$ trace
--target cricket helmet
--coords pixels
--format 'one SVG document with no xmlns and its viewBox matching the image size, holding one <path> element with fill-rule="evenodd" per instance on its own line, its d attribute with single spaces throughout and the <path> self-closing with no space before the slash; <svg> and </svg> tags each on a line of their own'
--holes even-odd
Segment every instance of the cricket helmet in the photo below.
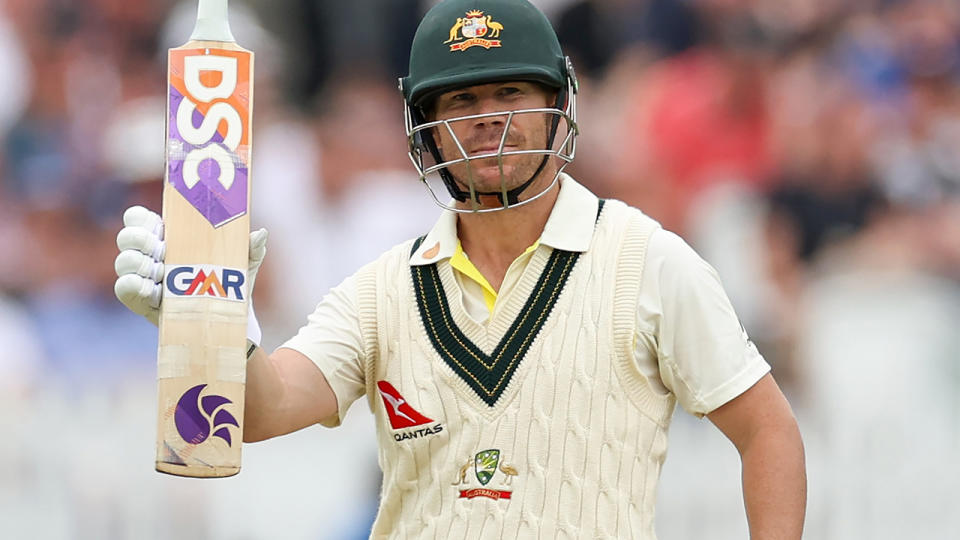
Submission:
<svg viewBox="0 0 960 540">
<path fill-rule="evenodd" d="M 419 25 L 411 47 L 409 75 L 400 79 L 400 89 L 404 96 L 405 122 L 410 158 L 434 199 L 440 206 L 456 211 L 480 212 L 498 210 L 526 203 L 546 193 L 556 182 L 561 171 L 574 157 L 577 131 L 576 116 L 577 83 L 571 62 L 562 53 L 556 34 L 546 16 L 526 0 L 446 0 L 431 8 Z M 433 121 L 427 117 L 433 102 L 440 94 L 469 86 L 508 81 L 536 82 L 556 91 L 557 99 L 551 108 L 505 111 Z M 501 174 L 501 190 L 489 193 L 476 191 L 473 184 L 471 160 L 497 158 L 502 165 L 503 157 L 516 154 L 543 154 L 538 171 L 518 186 L 508 189 Z M 497 152 L 475 156 L 468 156 L 451 128 L 452 123 L 486 116 L 506 116 L 504 134 Z M 546 148 L 533 150 L 503 151 L 506 134 L 514 117 L 520 114 L 543 114 L 551 117 Z M 540 192 L 520 202 L 519 196 L 541 172 L 552 155 L 558 157 L 561 162 L 552 181 Z M 473 210 L 467 210 L 444 203 L 427 177 L 439 175 L 449 195 L 459 202 L 473 201 Z M 434 130 L 446 130 L 457 144 L 459 155 L 442 157 L 434 138 Z M 496 195 L 502 206 L 480 209 L 476 195 Z M 458 183 L 447 168 L 451 165 L 465 163 L 468 177 Z M 560 122 L 564 122 L 563 137 L 554 145 Z"/>
</svg>

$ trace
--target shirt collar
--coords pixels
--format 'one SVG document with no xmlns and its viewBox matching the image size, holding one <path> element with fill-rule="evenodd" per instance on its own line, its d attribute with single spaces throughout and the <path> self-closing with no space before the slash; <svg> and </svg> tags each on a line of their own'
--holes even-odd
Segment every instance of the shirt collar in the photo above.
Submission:
<svg viewBox="0 0 960 540">
<path fill-rule="evenodd" d="M 426 236 L 420 246 L 414 251 L 409 260 L 409 264 L 413 266 L 427 265 L 451 257 L 454 253 L 458 244 L 457 229 L 457 216 L 455 212 L 445 209 L 433 227 Z"/>
<path fill-rule="evenodd" d="M 561 188 L 557 199 L 546 224 L 539 243 L 547 245 L 555 249 L 574 252 L 584 252 L 588 250 L 592 239 L 597 218 L 599 199 L 592 192 L 568 175 L 562 174 L 560 178 Z"/>
<path fill-rule="evenodd" d="M 559 194 L 539 240 L 540 244 L 564 251 L 585 252 L 589 248 L 595 227 L 599 198 L 567 174 L 561 174 Z M 409 264 L 414 266 L 430 264 L 451 257 L 455 252 L 458 243 L 457 232 L 457 214 L 445 209 L 435 224 L 419 247 L 410 257 Z"/>
</svg>

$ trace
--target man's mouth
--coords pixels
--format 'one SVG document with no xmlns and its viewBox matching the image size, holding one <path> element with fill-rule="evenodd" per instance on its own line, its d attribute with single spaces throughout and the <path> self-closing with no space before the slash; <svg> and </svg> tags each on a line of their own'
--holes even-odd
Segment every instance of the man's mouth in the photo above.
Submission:
<svg viewBox="0 0 960 540">
<path fill-rule="evenodd" d="M 499 143 L 496 145 L 479 147 L 472 149 L 469 153 L 470 156 L 475 156 L 489 154 L 493 154 L 497 153 L 500 149 Z M 503 152 L 513 151 L 518 148 L 514 145 L 504 145 Z"/>
</svg>

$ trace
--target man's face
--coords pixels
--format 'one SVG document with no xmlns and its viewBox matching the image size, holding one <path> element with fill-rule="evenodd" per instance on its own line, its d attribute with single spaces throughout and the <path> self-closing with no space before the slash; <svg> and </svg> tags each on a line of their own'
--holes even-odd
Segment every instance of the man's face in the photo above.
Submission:
<svg viewBox="0 0 960 540">
<path fill-rule="evenodd" d="M 526 109 L 552 107 L 555 96 L 538 84 L 526 82 L 506 82 L 473 86 L 445 93 L 439 96 L 434 104 L 432 120 L 443 120 L 466 116 Z M 451 122 L 450 126 L 468 156 L 497 153 L 507 122 L 508 114 Z M 515 114 L 510 123 L 503 149 L 503 153 L 520 150 L 542 150 L 546 148 L 551 115 L 544 113 Z M 472 177 L 475 190 L 479 192 L 498 192 L 502 189 L 500 168 L 496 156 L 448 166 L 448 169 L 464 190 L 469 190 L 468 179 Z M 504 156 L 502 182 L 508 190 L 520 185 L 533 175 L 544 158 L 543 154 Z M 445 126 L 435 128 L 434 136 L 444 160 L 451 160 L 464 157 Z"/>
</svg>

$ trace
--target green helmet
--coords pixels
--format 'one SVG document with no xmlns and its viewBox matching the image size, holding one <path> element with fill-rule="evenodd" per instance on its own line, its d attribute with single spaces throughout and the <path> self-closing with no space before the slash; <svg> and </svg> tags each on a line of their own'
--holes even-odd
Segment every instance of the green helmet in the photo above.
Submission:
<svg viewBox="0 0 960 540">
<path fill-rule="evenodd" d="M 426 178 L 431 173 L 439 174 L 451 196 L 462 202 L 474 197 L 472 184 L 469 191 L 461 189 L 447 169 L 450 164 L 476 159 L 463 155 L 458 159 L 443 161 L 430 133 L 433 127 L 444 128 L 443 123 L 427 122 L 425 112 L 435 98 L 445 92 L 469 86 L 506 81 L 526 81 L 539 83 L 557 91 L 557 102 L 553 108 L 530 112 L 550 113 L 555 115 L 543 162 L 533 177 L 519 187 L 497 193 L 504 208 L 517 205 L 520 192 L 530 185 L 552 154 L 560 157 L 564 162 L 554 179 L 555 183 L 560 171 L 573 157 L 576 132 L 576 81 L 570 61 L 563 55 L 555 32 L 546 16 L 526 0 L 445 0 L 430 9 L 419 25 L 411 47 L 409 75 L 400 79 L 400 88 L 404 96 L 407 133 L 411 159 L 439 205 L 455 210 L 442 202 Z M 559 150 L 550 150 L 561 119 L 567 122 L 567 134 Z M 425 152 L 433 156 L 436 166 L 424 165 Z M 501 148 L 496 157 L 512 154 Z"/>
<path fill-rule="evenodd" d="M 419 26 L 411 46 L 409 75 L 403 79 L 404 96 L 411 105 L 422 106 L 431 98 L 446 90 L 478 84 L 511 80 L 523 80 L 539 82 L 556 89 L 566 85 L 566 59 L 563 55 L 556 35 L 548 19 L 534 6 L 525 0 L 448 0 L 435 5 L 425 16 Z"/>
</svg>

